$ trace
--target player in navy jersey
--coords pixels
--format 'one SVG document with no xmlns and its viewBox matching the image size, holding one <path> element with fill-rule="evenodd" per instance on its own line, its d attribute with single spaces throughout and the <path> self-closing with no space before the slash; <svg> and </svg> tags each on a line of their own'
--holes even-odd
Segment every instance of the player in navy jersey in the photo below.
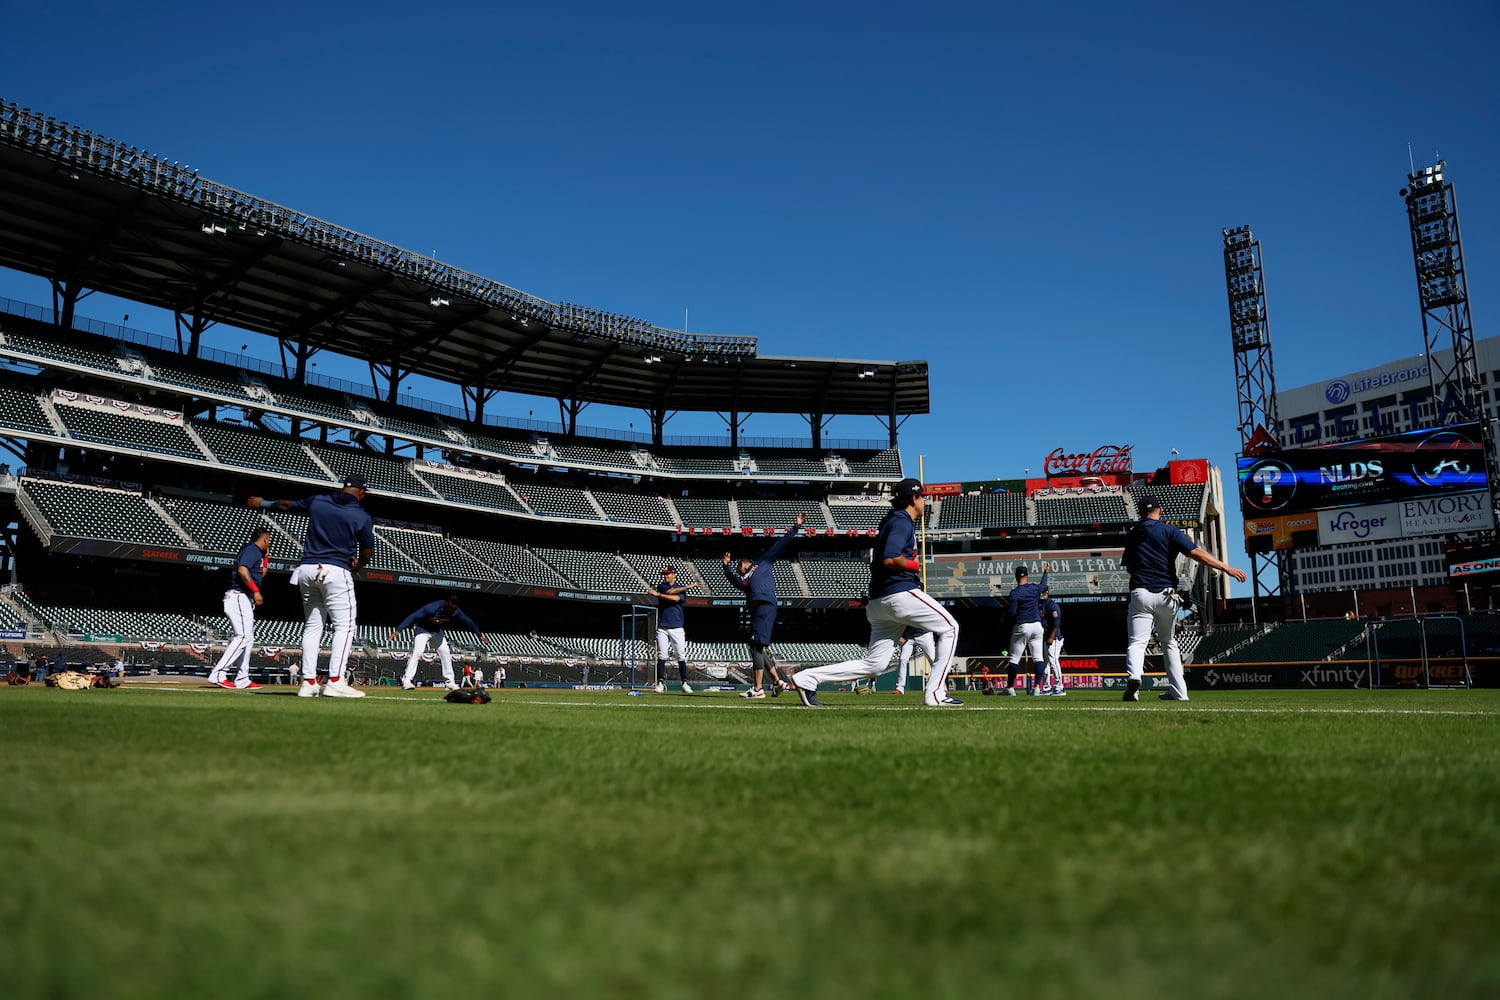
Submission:
<svg viewBox="0 0 1500 1000">
<path fill-rule="evenodd" d="M 277 510 L 307 512 L 309 519 L 304 540 L 302 561 L 292 574 L 292 583 L 300 588 L 305 616 L 301 665 L 303 680 L 298 697 L 364 698 L 364 693 L 349 685 L 346 670 L 355 634 L 357 611 L 353 577 L 373 557 L 373 520 L 360 504 L 367 493 L 364 476 L 354 472 L 344 478 L 340 492 L 310 496 L 301 500 L 267 501 L 260 497 L 249 497 L 250 508 L 274 506 Z M 320 689 L 316 681 L 318 658 L 325 622 L 333 628 L 328 684 Z"/>
<path fill-rule="evenodd" d="M 451 593 L 446 598 L 428 603 L 412 613 L 397 626 L 390 636 L 390 641 L 394 642 L 401 631 L 414 627 L 415 631 L 411 653 L 408 658 L 401 685 L 406 691 L 415 688 L 414 680 L 419 660 L 430 642 L 438 653 L 446 688 L 451 691 L 457 688 L 452 661 L 451 650 L 446 631 L 450 624 L 460 625 L 473 632 L 483 641 L 482 630 L 459 608 L 459 596 Z"/>
<path fill-rule="evenodd" d="M 254 609 L 263 603 L 261 586 L 268 563 L 270 533 L 268 527 L 254 529 L 251 539 L 240 550 L 233 569 L 229 586 L 224 595 L 223 608 L 235 633 L 209 675 L 209 681 L 230 689 L 259 689 L 261 685 L 250 680 L 249 670 L 254 644 Z M 231 670 L 236 672 L 232 680 L 228 675 Z"/>
<path fill-rule="evenodd" d="M 666 566 L 661 571 L 662 585 L 647 592 L 658 600 L 658 614 L 656 634 L 658 652 L 656 692 L 665 692 L 666 657 L 674 651 L 678 661 L 681 688 L 684 694 L 693 694 L 687 679 L 687 645 L 684 622 L 684 594 L 698 583 L 678 584 L 675 566 Z"/>
<path fill-rule="evenodd" d="M 803 669 L 792 678 L 804 706 L 822 707 L 815 694 L 819 684 L 860 680 L 888 670 L 896 639 L 911 625 L 934 635 L 935 655 L 924 693 L 924 703 L 930 707 L 960 707 L 962 702 L 948 694 L 946 686 L 958 634 L 958 623 L 946 609 L 920 589 L 920 564 L 917 559 L 916 526 L 925 511 L 925 496 L 921 482 L 911 477 L 896 483 L 891 498 L 892 511 L 882 519 L 872 552 L 869 598 L 866 613 L 872 632 L 864 658 Z"/>
<path fill-rule="evenodd" d="M 1059 602 L 1050 596 L 1050 591 L 1043 591 L 1040 608 L 1043 637 L 1045 667 L 1041 684 L 1043 695 L 1066 696 L 1060 664 L 1060 657 L 1063 646 L 1062 611 Z"/>
<path fill-rule="evenodd" d="M 745 593 L 751 621 L 751 634 L 748 641 L 753 671 L 753 688 L 741 696 L 752 699 L 762 699 L 766 697 L 763 685 L 765 673 L 769 672 L 774 685 L 772 696 L 778 695 L 783 687 L 790 686 L 782 679 L 770 647 L 778 608 L 774 574 L 774 562 L 790 550 L 806 520 L 805 514 L 798 514 L 793 526 L 762 555 L 754 560 L 744 556 L 731 566 L 732 556 L 727 551 L 723 556 L 723 570 L 730 583 Z"/>
<path fill-rule="evenodd" d="M 1223 572 L 1240 582 L 1247 580 L 1246 572 L 1231 567 L 1198 545 L 1181 529 L 1163 522 L 1161 502 L 1155 496 L 1145 496 L 1139 504 L 1143 516 L 1127 533 L 1121 564 L 1130 574 L 1130 596 L 1127 617 L 1127 684 L 1123 701 L 1138 702 L 1146 649 L 1153 626 L 1161 646 L 1170 688 L 1160 696 L 1162 700 L 1188 701 L 1188 696 L 1180 655 L 1175 636 L 1176 615 L 1180 605 L 1176 595 L 1177 580 L 1175 562 L 1178 555 L 1186 555 L 1211 569 Z"/>
<path fill-rule="evenodd" d="M 1044 668 L 1043 637 L 1040 608 L 1040 596 L 1048 587 L 1050 564 L 1043 563 L 1040 583 L 1031 583 L 1027 566 L 1018 566 L 1015 570 L 1016 585 L 1011 591 L 1008 601 L 1008 615 L 1012 623 L 1012 630 L 1009 651 L 1008 681 L 1004 694 L 1014 696 L 1014 682 L 1023 652 L 1029 652 L 1034 676 L 1033 695 L 1041 694 L 1040 686 Z"/>
</svg>

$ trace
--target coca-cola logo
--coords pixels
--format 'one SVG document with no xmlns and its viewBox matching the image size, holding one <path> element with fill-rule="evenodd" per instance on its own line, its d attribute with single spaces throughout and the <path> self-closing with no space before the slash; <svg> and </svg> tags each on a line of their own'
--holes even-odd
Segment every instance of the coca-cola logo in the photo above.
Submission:
<svg viewBox="0 0 1500 1000">
<path fill-rule="evenodd" d="M 1132 445 L 1118 446 L 1105 444 L 1090 453 L 1066 454 L 1060 447 L 1048 455 L 1044 463 L 1044 474 L 1049 477 L 1072 474 L 1102 475 L 1107 474 L 1129 474 L 1132 470 Z"/>
</svg>

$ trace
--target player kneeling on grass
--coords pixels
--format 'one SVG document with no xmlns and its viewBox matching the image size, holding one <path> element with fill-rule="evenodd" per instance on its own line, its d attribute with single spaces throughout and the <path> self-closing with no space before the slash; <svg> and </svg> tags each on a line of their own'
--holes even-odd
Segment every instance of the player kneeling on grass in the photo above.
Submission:
<svg viewBox="0 0 1500 1000">
<path fill-rule="evenodd" d="M 792 679 L 804 706 L 822 707 L 815 694 L 820 683 L 843 683 L 877 675 L 888 669 L 897 639 L 909 625 L 933 634 L 934 655 L 924 693 L 924 703 L 930 707 L 958 707 L 964 703 L 948 694 L 946 686 L 956 644 L 958 624 L 951 614 L 920 588 L 915 526 L 925 511 L 925 498 L 921 482 L 909 477 L 896 484 L 891 498 L 892 510 L 880 523 L 872 555 L 869 597 L 866 613 L 872 632 L 864 658 L 803 669 Z"/>
<path fill-rule="evenodd" d="M 751 621 L 751 634 L 748 642 L 753 670 L 753 689 L 741 696 L 752 699 L 762 699 L 766 697 L 763 685 L 765 674 L 770 673 L 774 686 L 772 692 L 773 697 L 789 686 L 780 673 L 770 647 L 778 608 L 774 576 L 774 561 L 789 551 L 805 521 L 805 514 L 798 514 L 793 526 L 762 555 L 756 559 L 742 557 L 731 566 L 732 558 L 729 552 L 723 554 L 723 571 L 730 583 L 746 594 Z"/>
<path fill-rule="evenodd" d="M 430 642 L 435 644 L 444 678 L 444 687 L 451 691 L 457 688 L 446 629 L 450 623 L 456 623 L 470 629 L 483 642 L 482 630 L 459 608 L 459 598 L 455 593 L 443 599 L 426 604 L 409 615 L 391 634 L 390 639 L 394 642 L 401 631 L 414 626 L 416 631 L 401 685 L 404 690 L 415 688 L 414 680 L 420 658 Z M 472 687 L 472 669 L 466 666 L 466 682 Z"/>
</svg>

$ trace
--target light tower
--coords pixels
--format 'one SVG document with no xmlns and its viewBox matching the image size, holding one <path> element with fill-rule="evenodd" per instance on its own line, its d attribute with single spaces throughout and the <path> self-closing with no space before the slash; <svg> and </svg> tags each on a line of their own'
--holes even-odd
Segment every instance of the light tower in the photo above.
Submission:
<svg viewBox="0 0 1500 1000">
<path fill-rule="evenodd" d="M 1223 230 L 1224 259 L 1238 402 L 1238 429 L 1242 453 L 1249 454 L 1265 446 L 1275 446 L 1278 423 L 1276 393 L 1260 245 L 1247 225 Z M 1284 554 L 1276 551 L 1263 553 L 1249 552 L 1247 548 L 1253 592 L 1252 613 L 1259 622 L 1259 596 L 1289 596 Z"/>
<path fill-rule="evenodd" d="M 1477 364 L 1470 316 L 1456 201 L 1452 184 L 1444 180 L 1444 161 L 1408 174 L 1409 185 L 1399 193 L 1406 199 L 1434 408 L 1434 426 L 1480 419 Z M 1446 365 L 1440 361 L 1439 350 L 1452 346 L 1452 361 Z"/>
<path fill-rule="evenodd" d="M 1434 411 L 1434 426 L 1479 420 L 1492 508 L 1500 514 L 1500 497 L 1493 486 L 1500 466 L 1500 448 L 1495 427 L 1483 412 L 1454 185 L 1444 179 L 1445 162 L 1439 160 L 1436 165 L 1422 168 L 1408 175 L 1408 187 L 1400 191 L 1406 202 L 1410 228 Z M 1443 365 L 1438 350 L 1451 344 L 1451 361 Z"/>
</svg>

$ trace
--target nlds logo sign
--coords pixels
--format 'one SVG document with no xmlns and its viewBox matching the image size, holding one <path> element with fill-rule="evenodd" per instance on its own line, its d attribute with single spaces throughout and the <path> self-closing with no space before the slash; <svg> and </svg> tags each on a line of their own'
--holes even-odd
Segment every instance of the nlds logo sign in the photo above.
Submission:
<svg viewBox="0 0 1500 1000">
<path fill-rule="evenodd" d="M 1326 484 L 1344 485 L 1378 479 L 1384 474 L 1383 463 L 1379 460 L 1372 460 L 1365 462 L 1352 462 L 1319 467 L 1320 482 Z"/>
</svg>

